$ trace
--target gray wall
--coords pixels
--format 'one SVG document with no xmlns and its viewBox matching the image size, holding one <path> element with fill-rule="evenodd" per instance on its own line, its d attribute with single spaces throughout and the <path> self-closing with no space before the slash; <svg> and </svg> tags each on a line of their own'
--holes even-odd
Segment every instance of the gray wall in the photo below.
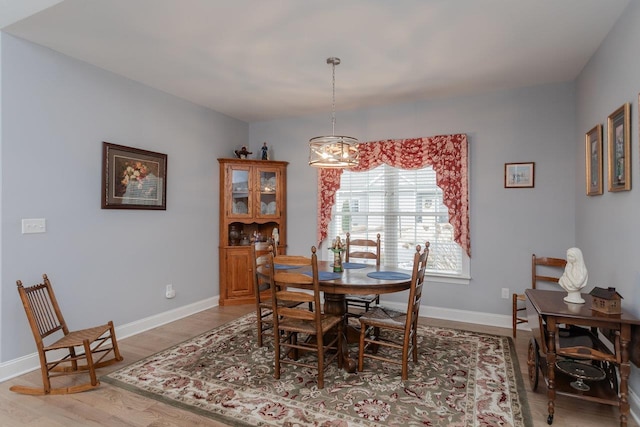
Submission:
<svg viewBox="0 0 640 427">
<path fill-rule="evenodd" d="M 40 280 L 43 272 L 48 274 L 63 305 L 67 321 L 76 329 L 113 318 L 117 326 L 218 295 L 218 157 L 228 157 L 232 150 L 248 140 L 248 124 L 195 105 L 22 40 L 2 34 L 2 99 L 1 170 L 2 176 L 1 251 L 0 362 L 35 352 L 34 345 L 16 290 L 16 278 L 30 285 Z M 102 141 L 110 142 L 168 154 L 167 211 L 100 210 Z M 44 234 L 21 235 L 21 218 L 45 218 L 47 230 Z M 169 300 L 164 297 L 165 285 L 172 283 L 177 291 L 176 298 Z"/>
<path fill-rule="evenodd" d="M 384 139 L 407 138 L 466 132 L 469 139 L 471 263 L 470 268 L 472 279 L 468 286 L 429 282 L 425 304 L 438 307 L 510 315 L 511 301 L 501 298 L 501 288 L 506 287 L 519 292 L 530 286 L 530 258 L 532 253 L 561 256 L 574 244 L 574 179 L 576 167 L 574 145 L 575 101 L 573 84 L 564 83 L 444 100 L 390 106 L 352 112 L 337 112 L 336 134 L 355 136 L 362 142 Z M 292 252 L 306 252 L 316 242 L 317 172 L 307 165 L 308 139 L 332 131 L 328 114 L 304 118 L 250 124 L 250 144 L 254 152 L 265 141 L 272 147 L 275 159 L 291 162 L 288 175 L 289 231 L 289 247 Z M 504 166 L 505 162 L 535 162 L 535 189 L 504 189 Z M 392 301 L 395 296 L 382 296 Z"/>
<path fill-rule="evenodd" d="M 574 154 L 577 169 L 574 192 L 576 196 L 576 245 L 582 249 L 588 262 L 589 282 L 586 288 L 614 286 L 623 296 L 623 308 L 640 318 L 640 243 L 637 237 L 640 232 L 638 217 L 640 205 L 639 129 L 639 116 L 638 93 L 640 89 L 640 25 L 640 2 L 632 2 L 597 52 L 591 59 L 577 80 L 577 104 L 576 137 L 574 141 Z M 632 191 L 613 193 L 607 191 L 607 116 L 626 102 L 631 103 L 631 157 Z M 585 195 L 584 134 L 598 123 L 603 124 L 604 166 L 604 195 L 589 197 Z M 632 364 L 632 388 L 640 391 L 640 375 Z"/>
</svg>

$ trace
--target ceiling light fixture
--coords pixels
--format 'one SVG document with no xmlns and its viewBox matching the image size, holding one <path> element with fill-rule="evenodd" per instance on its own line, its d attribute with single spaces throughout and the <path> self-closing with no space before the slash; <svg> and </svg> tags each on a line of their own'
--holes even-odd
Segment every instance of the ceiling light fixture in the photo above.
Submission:
<svg viewBox="0 0 640 427">
<path fill-rule="evenodd" d="M 333 89 L 332 108 L 332 134 L 329 136 L 320 136 L 309 139 L 309 165 L 314 167 L 323 168 L 348 168 L 356 165 L 358 161 L 357 139 L 349 136 L 335 136 L 335 66 L 340 64 L 340 59 L 335 57 L 329 57 L 326 62 L 332 65 L 333 75 L 332 85 Z"/>
</svg>

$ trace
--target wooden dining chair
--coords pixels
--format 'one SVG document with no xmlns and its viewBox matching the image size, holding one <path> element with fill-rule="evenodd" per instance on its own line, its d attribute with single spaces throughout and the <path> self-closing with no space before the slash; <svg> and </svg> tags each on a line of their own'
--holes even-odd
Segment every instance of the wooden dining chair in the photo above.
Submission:
<svg viewBox="0 0 640 427">
<path fill-rule="evenodd" d="M 418 360 L 418 350 L 417 331 L 418 321 L 430 243 L 426 242 L 423 250 L 418 244 L 414 256 L 410 290 L 406 311 L 402 312 L 380 306 L 375 307 L 360 316 L 360 331 L 358 365 L 358 371 L 364 371 L 364 358 L 369 358 L 382 361 L 386 363 L 401 365 L 401 377 L 403 381 L 408 379 L 408 361 L 410 353 L 415 364 Z M 380 354 L 381 349 L 388 352 Z"/>
<path fill-rule="evenodd" d="M 549 257 L 538 257 L 532 253 L 531 268 L 531 288 L 535 290 L 538 283 L 543 282 L 551 283 L 557 285 L 567 263 L 565 259 Z M 527 319 L 525 302 L 526 297 L 524 293 L 520 294 L 514 293 L 512 296 L 512 332 L 513 338 L 516 338 L 517 330 L 517 325 L 523 323 L 527 323 Z M 518 313 L 526 312 L 522 314 Z"/>
<path fill-rule="evenodd" d="M 275 249 L 270 242 L 257 242 L 252 245 L 253 272 L 252 276 L 254 284 L 254 289 L 256 309 L 257 336 L 258 346 L 261 347 L 264 345 L 264 336 L 273 336 L 273 331 L 271 289 L 271 280 L 269 274 L 269 270 L 271 267 L 271 261 L 270 254 L 275 254 Z M 287 306 L 292 307 L 299 305 L 298 303 L 288 303 Z M 309 311 L 313 305 L 309 302 Z"/>
<path fill-rule="evenodd" d="M 69 330 L 57 301 L 51 284 L 46 274 L 43 274 L 43 283 L 24 288 L 21 281 L 17 280 L 17 287 L 35 340 L 40 362 L 43 387 L 34 387 L 18 385 L 12 386 L 10 390 L 19 393 L 34 395 L 77 393 L 98 387 L 100 383 L 96 374 L 96 369 L 124 360 L 118 349 L 113 322 L 94 327 L 73 331 Z M 52 387 L 52 378 L 60 376 L 88 374 L 89 382 L 65 387 Z"/>
<path fill-rule="evenodd" d="M 269 256 L 274 250 L 273 246 L 269 243 L 265 242 L 256 242 L 252 247 L 253 273 L 252 275 L 254 287 L 257 325 L 257 340 L 259 348 L 263 346 L 263 336 L 271 333 L 273 329 L 271 292 L 270 277 L 268 269 L 271 268 L 271 257 Z"/>
<path fill-rule="evenodd" d="M 317 369 L 317 384 L 319 389 L 324 388 L 324 371 L 332 361 L 337 360 L 338 366 L 342 367 L 341 353 L 343 333 L 343 317 L 323 312 L 320 297 L 316 248 L 311 247 L 311 257 L 283 255 L 272 258 L 272 265 L 307 267 L 305 272 L 294 269 L 283 270 L 271 269 L 272 275 L 272 303 L 274 330 L 278 339 L 274 339 L 275 355 L 275 363 L 274 378 L 280 379 L 281 365 L 288 364 Z M 302 308 L 304 303 L 312 303 L 313 311 Z M 305 353 L 315 353 L 315 361 L 309 360 L 314 357 Z M 298 307 L 290 307 L 289 304 L 298 304 Z M 305 352 L 304 356 L 299 358 L 301 352 Z"/>
<path fill-rule="evenodd" d="M 365 239 L 357 239 L 351 240 L 350 233 L 346 233 L 345 258 L 345 262 L 351 262 L 354 260 L 375 261 L 376 266 L 380 266 L 381 252 L 381 245 L 380 234 L 378 233 L 375 240 Z M 359 317 L 361 311 L 367 312 L 373 304 L 379 304 L 380 300 L 379 294 L 371 294 L 367 295 L 345 295 L 346 307 L 346 312 L 349 317 Z M 358 313 L 349 312 L 349 307 L 353 307 L 359 309 Z"/>
</svg>

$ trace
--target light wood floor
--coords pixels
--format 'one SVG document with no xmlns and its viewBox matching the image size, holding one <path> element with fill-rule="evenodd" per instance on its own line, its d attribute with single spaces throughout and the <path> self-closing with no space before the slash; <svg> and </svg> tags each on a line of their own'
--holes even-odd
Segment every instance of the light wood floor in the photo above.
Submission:
<svg viewBox="0 0 640 427">
<path fill-rule="evenodd" d="M 32 396 L 20 395 L 9 391 L 10 386 L 16 384 L 41 385 L 39 370 L 0 384 L 0 426 L 45 426 L 49 427 L 98 426 L 222 426 L 217 422 L 103 383 L 98 389 L 83 393 L 59 396 Z M 224 323 L 254 309 L 250 306 L 217 307 L 120 341 L 119 346 L 126 361 L 100 370 L 101 375 L 105 374 Z M 553 427 L 598 427 L 619 425 L 617 407 L 586 402 L 559 395 L 556 400 L 556 409 Z M 531 334 L 525 331 L 519 331 L 516 343 L 520 367 L 525 381 L 531 414 L 536 427 L 547 426 L 547 398 L 540 385 L 536 394 L 529 390 L 526 361 L 528 344 Z M 489 327 L 424 318 L 424 323 L 439 326 L 445 326 L 495 334 L 511 335 L 511 329 Z M 628 426 L 639 427 L 631 417 Z"/>
</svg>

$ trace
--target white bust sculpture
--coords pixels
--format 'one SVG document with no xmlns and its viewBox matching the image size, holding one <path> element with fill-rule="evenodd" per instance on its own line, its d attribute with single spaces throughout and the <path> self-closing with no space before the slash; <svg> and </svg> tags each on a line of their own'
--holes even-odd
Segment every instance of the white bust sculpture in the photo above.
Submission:
<svg viewBox="0 0 640 427">
<path fill-rule="evenodd" d="M 585 302 L 580 294 L 580 290 L 587 285 L 588 277 L 588 272 L 583 260 L 583 254 L 579 248 L 569 248 L 567 251 L 567 262 L 564 273 L 559 280 L 559 285 L 569 293 L 564 299 L 565 302 L 581 304 Z"/>
</svg>

